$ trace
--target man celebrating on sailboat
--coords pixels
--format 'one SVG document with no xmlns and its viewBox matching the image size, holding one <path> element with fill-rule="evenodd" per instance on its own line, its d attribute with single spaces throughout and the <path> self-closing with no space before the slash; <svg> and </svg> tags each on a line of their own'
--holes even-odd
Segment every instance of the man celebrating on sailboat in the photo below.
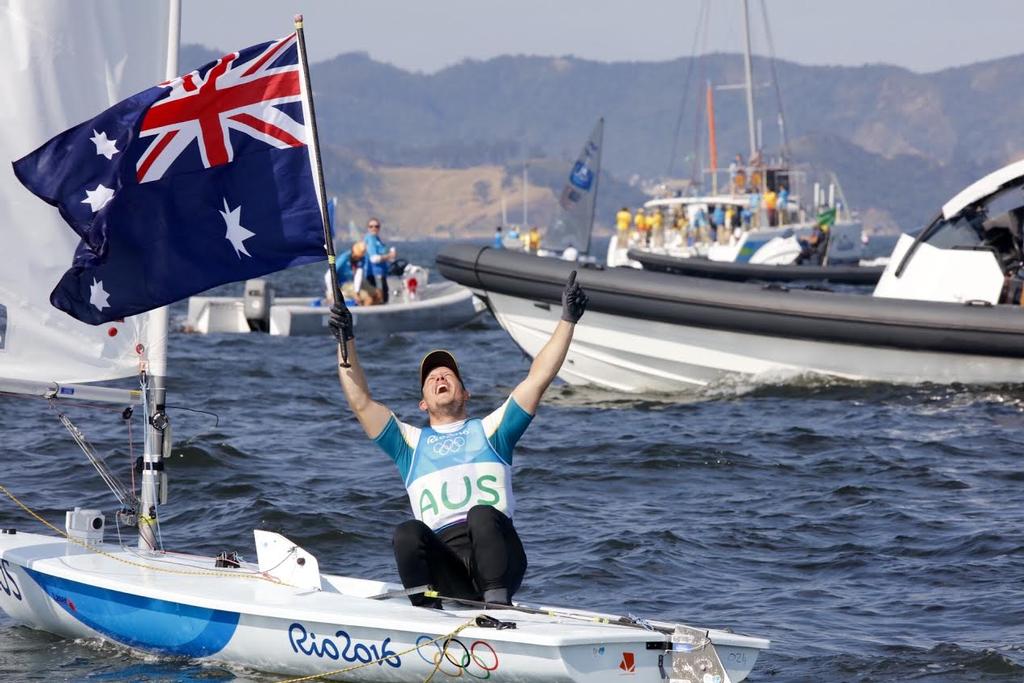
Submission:
<svg viewBox="0 0 1024 683">
<path fill-rule="evenodd" d="M 551 337 L 536 356 L 526 377 L 499 408 L 482 419 L 469 418 L 466 405 L 470 397 L 453 354 L 441 349 L 429 352 L 420 362 L 421 409 L 427 413 L 430 426 L 418 428 L 400 421 L 386 406 L 373 400 L 356 352 L 351 313 L 340 303 L 332 307 L 329 325 L 339 343 L 340 381 L 350 406 L 368 436 L 396 462 L 407 489 L 415 518 L 397 526 L 392 543 L 401 580 L 406 588 L 429 585 L 446 597 L 509 605 L 525 574 L 527 559 L 513 524 L 514 501 L 511 484 L 511 465 L 514 446 L 529 425 L 543 395 L 564 362 L 576 324 L 585 311 L 588 299 L 572 270 L 562 295 L 562 315 Z M 440 599 L 418 594 L 409 596 L 414 606 L 441 607 Z M 342 345 L 346 345 L 349 368 L 345 366 Z"/>
</svg>

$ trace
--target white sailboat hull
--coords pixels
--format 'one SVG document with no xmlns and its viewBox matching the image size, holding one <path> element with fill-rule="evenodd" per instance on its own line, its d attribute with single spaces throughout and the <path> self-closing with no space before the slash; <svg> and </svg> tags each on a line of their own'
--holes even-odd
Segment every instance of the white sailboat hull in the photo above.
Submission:
<svg viewBox="0 0 1024 683">
<path fill-rule="evenodd" d="M 733 332 L 589 311 L 577 326 L 572 344 L 558 377 L 573 385 L 591 385 L 623 392 L 686 392 L 724 381 L 779 381 L 802 375 L 824 375 L 856 380 L 907 383 L 924 382 L 986 384 L 1024 381 L 1024 362 L 1016 358 L 932 352 Z M 560 308 L 509 295 L 483 291 L 499 323 L 529 355 L 535 356 L 552 333 L 560 317 Z"/>
<path fill-rule="evenodd" d="M 440 282 L 424 286 L 415 300 L 397 300 L 385 305 L 350 307 L 356 330 L 365 334 L 382 334 L 455 328 L 471 322 L 481 314 L 484 308 L 468 289 L 450 282 Z M 269 334 L 280 336 L 306 336 L 327 334 L 327 318 L 330 308 L 314 297 L 278 297 L 273 300 L 269 310 Z M 248 333 L 252 330 L 245 314 L 245 304 L 242 297 L 191 297 L 189 301 L 186 330 L 200 334 L 223 333 Z"/>
<path fill-rule="evenodd" d="M 29 626 L 70 638 L 101 638 L 143 651 L 239 665 L 294 677 L 329 673 L 331 679 L 370 681 L 423 681 L 441 661 L 435 681 L 464 677 L 514 681 L 621 681 L 624 674 L 637 681 L 664 681 L 671 652 L 670 635 L 634 626 L 613 625 L 586 619 L 523 613 L 516 610 L 487 610 L 488 615 L 517 626 L 500 630 L 472 625 L 457 632 L 442 657 L 443 639 L 485 611 L 477 608 L 440 610 L 412 607 L 405 596 L 374 600 L 369 597 L 400 587 L 381 582 L 321 575 L 322 590 L 298 588 L 269 580 L 249 564 L 236 570 L 215 568 L 213 559 L 182 555 L 143 553 L 105 544 L 90 550 L 54 536 L 0 534 L 0 607 L 14 619 Z M 721 683 L 742 681 L 768 641 L 717 631 L 708 631 L 704 653 L 717 653 L 726 674 Z"/>
</svg>

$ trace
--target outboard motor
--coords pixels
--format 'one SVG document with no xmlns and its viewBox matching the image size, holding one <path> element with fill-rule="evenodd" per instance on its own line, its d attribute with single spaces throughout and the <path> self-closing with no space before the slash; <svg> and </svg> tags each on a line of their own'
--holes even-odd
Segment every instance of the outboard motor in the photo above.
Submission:
<svg viewBox="0 0 1024 683">
<path fill-rule="evenodd" d="M 273 297 L 273 287 L 266 279 L 253 279 L 246 281 L 244 288 L 243 306 L 244 314 L 251 331 L 269 332 L 270 308 Z"/>
</svg>

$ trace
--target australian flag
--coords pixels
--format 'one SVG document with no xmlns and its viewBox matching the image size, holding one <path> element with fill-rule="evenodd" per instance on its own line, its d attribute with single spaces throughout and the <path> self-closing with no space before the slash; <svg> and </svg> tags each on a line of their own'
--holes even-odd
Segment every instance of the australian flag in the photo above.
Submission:
<svg viewBox="0 0 1024 683">
<path fill-rule="evenodd" d="M 220 284 L 245 279 L 326 258 L 322 222 L 311 169 L 295 34 L 279 40 L 251 47 L 226 56 L 184 76 L 143 91 L 59 135 L 13 165 L 17 177 L 32 192 L 55 207 L 81 239 L 71 265 L 50 295 L 51 304 L 85 323 L 98 324 L 151 310 Z"/>
</svg>

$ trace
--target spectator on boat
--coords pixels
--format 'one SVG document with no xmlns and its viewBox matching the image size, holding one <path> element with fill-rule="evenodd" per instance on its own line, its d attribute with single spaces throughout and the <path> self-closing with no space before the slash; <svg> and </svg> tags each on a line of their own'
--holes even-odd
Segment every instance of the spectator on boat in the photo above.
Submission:
<svg viewBox="0 0 1024 683">
<path fill-rule="evenodd" d="M 732 191 L 735 194 L 741 194 L 747 192 L 746 181 L 746 175 L 744 171 L 740 169 L 734 177 L 732 182 L 733 186 Z"/>
<path fill-rule="evenodd" d="M 694 213 L 693 223 L 697 231 L 697 237 L 699 241 L 706 242 L 713 239 L 710 223 L 707 213 L 704 206 L 698 206 Z"/>
<path fill-rule="evenodd" d="M 663 215 L 660 208 L 654 208 L 649 218 L 649 229 L 646 238 L 646 246 L 650 247 L 652 243 L 659 244 L 663 241 L 662 228 L 663 230 Z"/>
<path fill-rule="evenodd" d="M 788 189 L 785 185 L 781 185 L 778 193 L 777 204 L 778 219 L 780 225 L 788 223 L 788 205 L 789 193 Z"/>
<path fill-rule="evenodd" d="M 389 287 L 387 281 L 387 276 L 390 264 L 398 256 L 394 247 L 388 248 L 380 238 L 381 222 L 376 218 L 372 218 L 367 223 L 368 233 L 364 239 L 366 254 L 366 262 L 365 266 L 366 278 L 370 285 L 380 290 L 383 303 L 389 303 Z"/>
<path fill-rule="evenodd" d="M 751 216 L 751 223 L 752 227 L 757 228 L 761 226 L 761 196 L 759 192 L 755 190 L 749 194 L 749 208 Z"/>
<path fill-rule="evenodd" d="M 767 213 L 768 226 L 776 226 L 777 200 L 777 195 L 773 188 L 769 188 L 763 198 L 763 203 Z"/>
<path fill-rule="evenodd" d="M 363 242 L 356 242 L 350 249 L 337 256 L 335 267 L 338 285 L 341 289 L 343 298 L 355 305 L 372 305 L 381 302 L 381 296 L 379 290 L 369 285 L 364 276 L 365 246 Z M 329 305 L 334 303 L 334 294 L 331 290 L 332 284 L 329 271 L 325 272 L 326 290 L 325 300 Z"/>
<path fill-rule="evenodd" d="M 532 226 L 528 234 L 528 250 L 536 254 L 539 251 L 541 242 L 541 235 L 538 226 Z"/>
<path fill-rule="evenodd" d="M 638 207 L 634 215 L 634 225 L 638 238 L 642 242 L 646 242 L 647 231 L 649 227 L 648 222 L 648 218 L 643 207 Z"/>
<path fill-rule="evenodd" d="M 732 188 L 733 193 L 740 193 L 741 189 L 740 188 L 745 180 L 743 176 L 743 158 L 739 155 L 736 156 L 729 165 L 729 183 Z M 743 177 L 743 181 L 739 179 Z"/>
<path fill-rule="evenodd" d="M 797 265 L 823 265 L 827 246 L 828 230 L 827 226 L 820 225 L 816 225 L 812 231 L 811 235 L 805 239 L 798 239 L 801 249 L 800 253 L 797 257 L 796 262 Z"/>
<path fill-rule="evenodd" d="M 561 320 L 532 363 L 527 376 L 499 407 L 482 419 L 468 417 L 469 394 L 454 356 L 446 350 L 432 350 L 420 361 L 421 409 L 427 413 L 428 425 L 420 428 L 400 421 L 391 410 L 373 399 L 357 354 L 351 313 L 341 305 L 332 306 L 328 327 L 339 344 L 338 357 L 342 360 L 341 344 L 345 344 L 350 367 L 339 367 L 339 378 L 348 403 L 365 432 L 396 463 L 407 489 L 415 518 L 399 524 L 393 534 L 393 547 L 399 574 L 405 588 L 429 585 L 446 597 L 509 605 L 527 569 L 527 558 L 513 523 L 512 459 L 514 447 L 529 426 L 545 392 L 565 360 L 576 324 L 587 309 L 587 297 L 571 272 L 563 292 Z M 441 599 L 415 593 L 409 596 L 413 605 L 441 608 Z"/>
<path fill-rule="evenodd" d="M 493 241 L 493 247 L 496 249 L 500 249 L 504 248 L 503 239 L 502 226 L 500 225 L 496 227 L 494 236 Z"/>
<path fill-rule="evenodd" d="M 715 206 L 711 213 L 712 217 L 712 221 L 715 225 L 715 237 L 711 239 L 717 242 L 720 242 L 725 239 L 728 233 L 728 225 L 725 221 L 725 209 L 724 209 L 721 204 Z"/>
<path fill-rule="evenodd" d="M 624 206 L 616 213 L 616 228 L 617 244 L 620 248 L 624 248 L 628 245 L 629 230 L 632 220 L 632 215 L 628 208 Z"/>
</svg>

